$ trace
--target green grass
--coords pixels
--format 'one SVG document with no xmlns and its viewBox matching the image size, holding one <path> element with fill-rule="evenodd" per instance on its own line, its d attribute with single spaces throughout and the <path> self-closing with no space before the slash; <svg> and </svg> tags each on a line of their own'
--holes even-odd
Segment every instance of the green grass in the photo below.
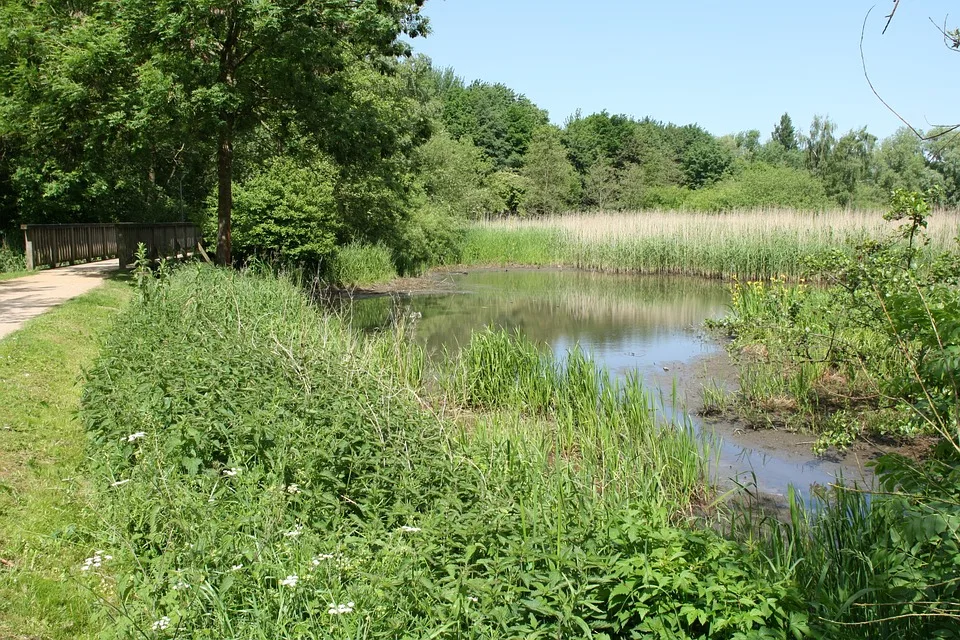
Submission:
<svg viewBox="0 0 960 640">
<path fill-rule="evenodd" d="M 330 275 L 336 283 L 347 286 L 360 286 L 389 281 L 397 277 L 393 256 L 391 250 L 383 245 L 372 245 L 354 242 L 338 248 L 330 268 Z"/>
<path fill-rule="evenodd" d="M 0 272 L 0 281 L 9 280 L 26 276 L 35 274 L 35 272 L 26 270 L 4 271 Z"/>
<path fill-rule="evenodd" d="M 466 356 L 424 379 L 423 353 L 394 334 L 359 337 L 336 318 L 320 313 L 293 284 L 275 277 L 192 266 L 181 270 L 123 315 L 86 382 L 82 415 L 91 437 L 91 472 L 103 525 L 96 544 L 115 559 L 80 578 L 112 605 L 110 630 L 118 637 L 148 636 L 169 621 L 165 636 L 252 638 L 454 638 L 640 636 L 734 638 L 736 633 L 768 628 L 776 638 L 804 630 L 806 618 L 789 570 L 772 571 L 749 549 L 691 525 L 690 502 L 703 486 L 703 461 L 690 432 L 659 423 L 638 384 L 615 386 L 605 372 L 573 353 L 563 367 L 523 340 L 500 334 L 482 334 Z"/>
<path fill-rule="evenodd" d="M 80 373 L 95 360 L 103 333 L 111 327 L 131 295 L 128 285 L 110 282 L 33 320 L 23 328 L 0 341 L 0 559 L 6 562 L 0 569 L 0 637 L 65 639 L 93 637 L 99 630 L 92 616 L 94 605 L 89 591 L 75 579 L 77 568 L 90 553 L 91 530 L 98 528 L 95 515 L 86 508 L 89 486 L 81 474 L 86 455 L 83 429 L 76 418 L 80 395 Z"/>
</svg>

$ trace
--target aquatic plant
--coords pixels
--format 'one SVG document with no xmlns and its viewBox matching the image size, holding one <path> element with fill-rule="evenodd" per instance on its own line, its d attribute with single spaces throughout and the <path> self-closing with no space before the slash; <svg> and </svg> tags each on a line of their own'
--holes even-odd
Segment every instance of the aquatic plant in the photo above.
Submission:
<svg viewBox="0 0 960 640">
<path fill-rule="evenodd" d="M 783 274 L 795 279 L 805 273 L 808 258 L 865 238 L 882 237 L 886 232 L 880 213 L 859 211 L 828 211 L 820 213 L 793 210 L 772 209 L 706 213 L 656 211 L 562 215 L 532 219 L 490 220 L 474 224 L 468 231 L 462 256 L 465 265 L 552 265 L 617 272 L 686 274 L 720 278 L 736 276 L 742 280 L 763 279 Z M 956 212 L 938 211 L 929 217 L 930 249 L 942 249 L 951 246 L 960 218 Z"/>
</svg>

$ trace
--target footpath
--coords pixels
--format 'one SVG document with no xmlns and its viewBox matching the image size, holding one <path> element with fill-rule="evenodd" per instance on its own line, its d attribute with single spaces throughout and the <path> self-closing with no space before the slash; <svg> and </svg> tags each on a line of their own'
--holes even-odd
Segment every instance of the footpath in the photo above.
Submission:
<svg viewBox="0 0 960 640">
<path fill-rule="evenodd" d="M 110 274 L 118 269 L 117 259 L 108 260 L 46 270 L 37 274 L 0 282 L 0 339 L 18 329 L 27 321 L 70 299 L 87 292 L 99 286 Z"/>
</svg>

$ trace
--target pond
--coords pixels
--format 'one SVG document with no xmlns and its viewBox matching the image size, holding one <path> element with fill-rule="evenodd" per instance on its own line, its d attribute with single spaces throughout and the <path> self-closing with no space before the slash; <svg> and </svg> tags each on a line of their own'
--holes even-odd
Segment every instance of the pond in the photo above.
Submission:
<svg viewBox="0 0 960 640">
<path fill-rule="evenodd" d="M 711 468 L 721 486 L 736 483 L 754 486 L 760 493 L 783 497 L 791 484 L 805 496 L 812 486 L 833 482 L 839 472 L 848 480 L 862 481 L 867 477 L 857 458 L 819 458 L 810 453 L 811 437 L 779 431 L 752 431 L 727 423 L 709 422 L 697 415 L 705 384 L 735 389 L 736 373 L 721 342 L 702 331 L 704 320 L 724 316 L 730 298 L 725 283 L 694 278 L 615 275 L 581 271 L 539 270 L 486 270 L 443 276 L 448 293 L 369 297 L 354 300 L 348 312 L 355 327 L 366 330 L 391 327 L 398 316 L 414 317 L 413 336 L 433 357 L 466 344 L 474 331 L 490 327 L 522 332 L 527 337 L 550 348 L 561 359 L 577 344 L 616 377 L 637 371 L 666 418 L 677 420 L 689 419 L 702 435 L 717 439 L 717 457 Z"/>
</svg>

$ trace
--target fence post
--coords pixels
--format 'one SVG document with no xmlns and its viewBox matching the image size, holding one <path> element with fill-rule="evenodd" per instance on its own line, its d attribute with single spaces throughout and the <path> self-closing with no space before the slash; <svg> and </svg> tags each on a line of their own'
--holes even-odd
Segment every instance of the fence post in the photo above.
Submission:
<svg viewBox="0 0 960 640">
<path fill-rule="evenodd" d="M 34 257 L 32 237 L 30 230 L 26 224 L 20 226 L 24 233 L 25 241 L 25 250 L 26 266 L 27 270 L 34 270 L 35 266 Z"/>
</svg>

